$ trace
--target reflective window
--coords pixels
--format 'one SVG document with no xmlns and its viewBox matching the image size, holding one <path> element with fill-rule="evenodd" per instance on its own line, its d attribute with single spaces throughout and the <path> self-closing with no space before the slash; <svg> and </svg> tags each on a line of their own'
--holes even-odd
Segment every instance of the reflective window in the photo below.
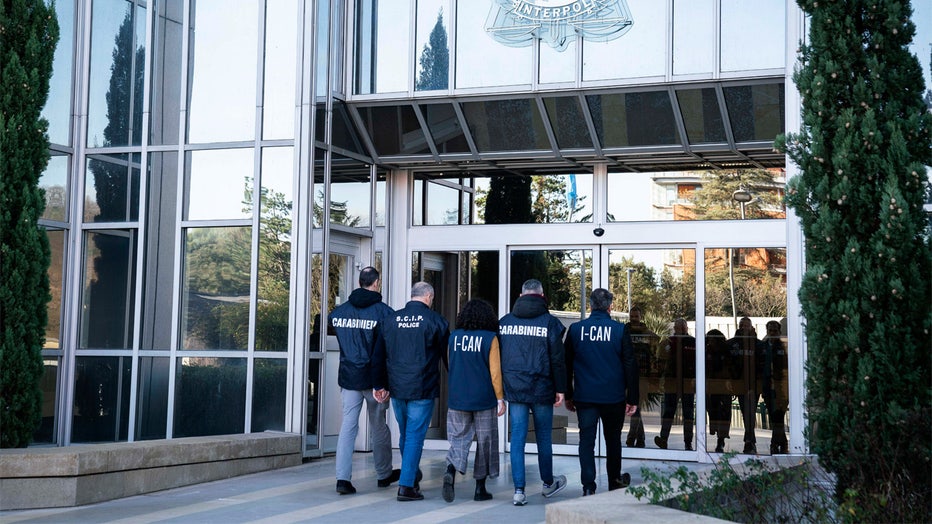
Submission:
<svg viewBox="0 0 932 524">
<path fill-rule="evenodd" d="M 331 39 L 330 36 L 330 2 L 316 2 L 317 15 L 316 30 L 316 66 L 315 93 L 317 97 L 323 97 L 327 96 L 328 90 L 328 84 L 331 80 L 328 74 L 330 61 L 329 59 Z"/>
<path fill-rule="evenodd" d="M 593 140 L 581 109 L 578 97 L 548 97 L 543 100 L 551 126 L 556 136 L 558 147 L 562 149 L 582 148 L 593 149 Z"/>
<path fill-rule="evenodd" d="M 262 167 L 262 186 L 260 198 L 259 252 L 257 289 L 255 350 L 286 351 L 288 344 L 290 275 L 291 269 L 291 245 L 293 194 L 293 147 L 263 148 Z"/>
<path fill-rule="evenodd" d="M 583 81 L 604 80 L 664 75 L 666 71 L 666 29 L 668 24 L 667 3 L 654 0 L 626 0 L 633 20 L 633 25 L 627 33 L 619 38 L 606 42 L 585 41 L 583 49 Z"/>
<path fill-rule="evenodd" d="M 128 437 L 128 426 L 130 399 L 131 373 L 131 357 L 100 357 L 80 356 L 75 358 L 74 399 L 71 439 L 73 443 L 125 441 Z"/>
<path fill-rule="evenodd" d="M 254 149 L 233 149 L 231 150 L 214 150 L 194 151 L 188 153 L 188 192 L 186 200 L 186 220 L 231 219 L 249 219 L 252 215 L 252 195 L 254 167 L 253 162 Z"/>
<path fill-rule="evenodd" d="M 608 219 L 613 222 L 634 221 L 706 220 L 773 219 L 785 218 L 785 206 L 783 202 L 785 187 L 785 175 L 783 169 L 756 170 L 726 170 L 698 172 L 610 173 L 608 177 L 608 198 L 607 207 Z"/>
<path fill-rule="evenodd" d="M 410 69 L 411 61 L 411 0 L 396 0 L 392 2 L 380 2 L 376 0 L 356 0 L 356 93 L 363 94 L 398 92 L 407 90 L 407 73 Z"/>
<path fill-rule="evenodd" d="M 676 91 L 677 100 L 682 116 L 687 135 L 687 140 L 691 143 L 726 142 L 726 135 L 721 110 L 715 88 L 703 88 L 701 89 L 685 89 Z"/>
<path fill-rule="evenodd" d="M 716 56 L 715 35 L 717 22 L 716 17 L 716 0 L 678 0 L 673 2 L 673 74 L 678 75 L 704 73 L 710 74 L 714 72 Z"/>
<path fill-rule="evenodd" d="M 56 402 L 58 398 L 58 391 L 57 387 L 59 376 L 59 358 L 44 358 L 43 363 L 43 373 L 40 379 L 39 387 L 42 394 L 41 417 L 39 427 L 33 432 L 32 443 L 37 444 L 50 444 L 55 443 L 56 409 Z"/>
<path fill-rule="evenodd" d="M 739 0 L 721 0 L 721 71 L 739 71 L 759 69 L 781 68 L 785 67 L 785 36 L 786 2 L 779 0 L 765 0 L 754 2 Z M 751 41 L 755 45 L 747 45 Z"/>
<path fill-rule="evenodd" d="M 297 49 L 297 28 L 300 17 L 296 16 L 298 12 L 297 0 L 281 0 L 266 2 L 266 22 L 264 63 L 263 126 L 262 135 L 264 139 L 289 139 L 294 137 L 294 129 L 296 106 L 295 92 Z"/>
<path fill-rule="evenodd" d="M 67 156 L 52 156 L 39 180 L 39 186 L 44 192 L 46 206 L 41 219 L 63 222 L 68 221 L 68 205 L 69 199 L 68 194 L 69 168 L 71 157 Z"/>
<path fill-rule="evenodd" d="M 403 154 L 426 154 L 430 152 L 425 135 L 416 116 L 412 107 L 408 105 L 399 106 L 367 107 L 358 108 L 365 128 L 372 140 L 377 155 L 381 156 Z"/>
<path fill-rule="evenodd" d="M 368 152 L 362 144 L 360 138 L 359 133 L 349 114 L 345 103 L 339 100 L 334 100 L 332 115 L 331 145 L 359 154 L 368 156 Z M 325 128 L 321 125 L 318 129 L 317 140 L 323 141 Z M 318 118 L 319 124 L 323 124 L 323 118 Z"/>
<path fill-rule="evenodd" d="M 458 224 L 460 215 L 460 192 L 457 188 L 444 185 L 434 182 L 427 182 L 427 225 L 434 225 Z"/>
<path fill-rule="evenodd" d="M 139 357 L 139 369 L 138 374 L 139 384 L 137 389 L 139 398 L 137 407 L 136 439 L 143 440 L 163 439 L 167 437 L 169 370 L 170 360 L 166 357 Z"/>
<path fill-rule="evenodd" d="M 71 124 L 72 76 L 75 55 L 74 50 L 74 27 L 75 23 L 74 2 L 56 2 L 55 11 L 59 27 L 59 39 L 55 49 L 47 101 L 41 116 L 49 121 L 48 134 L 50 143 L 70 146 Z"/>
<path fill-rule="evenodd" d="M 179 187 L 178 172 L 180 154 L 176 152 L 155 152 L 148 155 L 147 194 L 148 206 L 151 213 L 158 212 L 158 220 L 149 220 L 145 222 L 146 255 L 140 273 L 144 279 L 142 300 L 140 349 L 168 350 L 172 347 L 172 333 L 163 327 L 174 322 L 172 310 L 176 292 L 169 286 L 162 284 L 174 280 L 177 225 L 176 220 L 176 195 Z"/>
<path fill-rule="evenodd" d="M 433 141 L 436 146 L 438 153 L 466 153 L 470 151 L 463 128 L 452 104 L 426 104 L 419 107 L 425 119 Z"/>
<path fill-rule="evenodd" d="M 669 95 L 664 91 L 595 95 L 587 95 L 586 99 L 602 148 L 680 144 L 680 138 L 677 130 Z"/>
<path fill-rule="evenodd" d="M 551 148 L 541 116 L 533 99 L 508 99 L 471 102 L 463 102 L 462 107 L 469 128 L 479 152 L 517 150 L 542 150 Z"/>
<path fill-rule="evenodd" d="M 331 223 L 352 227 L 367 228 L 371 225 L 371 196 L 370 168 L 368 164 L 355 159 L 333 154 L 330 193 L 330 215 Z"/>
<path fill-rule="evenodd" d="M 182 349 L 221 349 L 246 350 L 248 345 L 250 283 L 251 227 L 220 227 L 216 228 L 190 228 L 185 231 L 185 250 L 183 263 L 182 314 Z"/>
<path fill-rule="evenodd" d="M 194 358 L 179 358 L 176 368 L 176 391 L 174 411 L 174 438 L 182 437 L 233 434 L 244 432 L 247 369 L 246 358 Z"/>
<path fill-rule="evenodd" d="M 272 431 L 285 431 L 285 415 L 286 387 L 288 383 L 287 370 L 287 359 L 255 359 L 254 366 L 252 413 L 250 432 Z"/>
<path fill-rule="evenodd" d="M 133 347 L 134 328 L 137 233 L 136 229 L 116 230 L 85 231 L 85 248 L 84 277 L 79 332 L 79 347 L 94 349 L 129 349 Z"/>
<path fill-rule="evenodd" d="M 419 91 L 438 90 L 447 89 L 449 82 L 449 45 L 448 25 L 449 2 L 445 0 L 417 0 L 417 7 L 416 46 L 417 66 L 415 89 Z"/>
<path fill-rule="evenodd" d="M 87 175 L 85 179 L 84 222 L 119 222 L 134 221 L 138 219 L 139 205 L 139 187 L 140 183 L 139 154 L 89 155 L 87 159 Z"/>
<path fill-rule="evenodd" d="M 228 2 L 224 0 L 201 0 L 192 4 L 192 22 L 189 57 L 189 103 L 188 142 L 193 143 L 252 140 L 255 136 L 258 15 L 256 4 L 252 2 Z"/>
<path fill-rule="evenodd" d="M 764 84 L 745 86 L 724 87 L 723 89 L 735 142 L 741 142 L 757 140 L 772 141 L 780 134 L 784 132 L 785 115 L 784 94 L 784 84 Z"/>
<path fill-rule="evenodd" d="M 386 187 L 387 185 L 385 172 L 379 172 L 377 175 L 376 189 L 375 216 L 375 226 L 386 226 L 386 208 L 387 200 Z"/>
<path fill-rule="evenodd" d="M 561 51 L 556 49 L 549 45 L 539 45 L 539 82 L 543 84 L 546 83 L 564 83 L 575 82 L 576 78 L 576 59 L 578 44 L 576 40 L 572 40 L 565 49 Z"/>
<path fill-rule="evenodd" d="M 695 249 L 622 250 L 612 249 L 609 253 L 609 288 L 614 296 L 612 312 L 619 321 L 626 322 L 632 336 L 639 373 L 640 408 L 630 421 L 625 439 L 628 446 L 645 446 L 684 450 L 694 449 L 695 418 L 696 364 L 697 346 L 695 336 L 696 304 Z"/>
<path fill-rule="evenodd" d="M 153 50 L 152 56 L 153 62 L 150 99 L 150 145 L 162 145 L 179 144 L 180 111 L 180 104 L 183 97 L 182 93 L 181 78 L 183 70 L 182 39 L 184 34 L 183 21 L 183 0 L 164 0 L 154 3 L 157 13 L 154 23 Z"/>
<path fill-rule="evenodd" d="M 89 77 L 87 146 L 92 147 L 139 145 L 141 141 L 143 86 L 145 66 L 145 9 L 124 0 L 97 0 L 93 4 L 91 39 L 91 61 Z"/>
<path fill-rule="evenodd" d="M 532 50 L 530 46 L 519 48 L 509 47 L 497 42 L 487 33 L 486 24 L 491 2 L 474 2 L 458 1 L 457 5 L 456 28 L 456 57 L 455 88 L 507 86 L 532 83 Z"/>
<path fill-rule="evenodd" d="M 708 436 L 707 446 L 710 451 L 731 451 L 747 453 L 786 453 L 788 446 L 786 428 L 788 405 L 788 357 L 786 333 L 786 250 L 782 248 L 750 248 L 706 249 L 704 255 L 706 290 L 706 339 L 707 409 L 714 436 Z"/>
<path fill-rule="evenodd" d="M 475 179 L 475 223 L 496 224 L 514 224 L 588 222 L 592 222 L 592 174 L 581 174 L 524 176 L 512 174 Z"/>
<path fill-rule="evenodd" d="M 64 259 L 67 235 L 66 231 L 46 229 L 46 233 L 50 246 L 50 264 L 48 270 L 50 289 L 50 299 L 47 306 L 48 319 L 45 330 L 45 341 L 43 349 L 61 349 L 61 317 L 63 292 Z"/>
</svg>

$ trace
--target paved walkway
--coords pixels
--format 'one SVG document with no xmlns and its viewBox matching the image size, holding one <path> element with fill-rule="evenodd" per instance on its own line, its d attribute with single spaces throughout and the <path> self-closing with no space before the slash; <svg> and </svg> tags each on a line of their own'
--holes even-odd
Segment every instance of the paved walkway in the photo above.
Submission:
<svg viewBox="0 0 932 524">
<path fill-rule="evenodd" d="M 424 475 L 421 485 L 426 500 L 413 502 L 395 501 L 397 486 L 378 488 L 372 467 L 372 455 L 367 453 L 355 453 L 353 482 L 359 493 L 340 497 L 335 491 L 334 457 L 311 460 L 300 466 L 255 474 L 74 508 L 44 509 L 0 512 L 0 523 L 148 523 L 152 522 L 201 523 L 222 523 L 255 522 L 273 524 L 300 522 L 336 522 L 344 524 L 368 523 L 505 522 L 509 524 L 545 522 L 546 505 L 581 497 L 578 458 L 568 456 L 554 456 L 554 471 L 567 477 L 569 487 L 550 499 L 542 497 L 535 455 L 527 455 L 528 505 L 517 508 L 510 503 L 513 491 L 508 454 L 502 454 L 502 475 L 486 484 L 495 497 L 492 501 L 476 502 L 472 500 L 474 485 L 470 472 L 465 479 L 457 474 L 456 497 L 453 503 L 445 503 L 441 496 L 442 477 L 445 466 L 445 452 L 425 450 L 421 464 Z M 665 463 L 654 461 L 624 460 L 623 469 L 632 475 L 632 483 L 641 482 L 640 466 L 648 463 L 651 468 L 663 468 Z M 604 460 L 598 459 L 597 464 L 599 491 L 606 485 Z M 395 450 L 395 466 L 400 466 L 400 456 Z"/>
</svg>

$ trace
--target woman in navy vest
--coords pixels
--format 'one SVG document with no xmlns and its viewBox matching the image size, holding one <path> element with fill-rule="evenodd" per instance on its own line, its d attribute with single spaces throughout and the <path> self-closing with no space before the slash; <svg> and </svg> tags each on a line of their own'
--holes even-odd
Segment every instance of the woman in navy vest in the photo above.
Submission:
<svg viewBox="0 0 932 524">
<path fill-rule="evenodd" d="M 448 464 L 444 476 L 443 497 L 446 502 L 454 501 L 454 479 L 456 471 L 466 474 L 469 449 L 475 435 L 477 444 L 473 475 L 476 481 L 474 501 L 490 500 L 492 496 L 485 488 L 486 477 L 496 478 L 500 473 L 497 416 L 504 415 L 505 407 L 501 373 L 499 345 L 497 334 L 499 326 L 497 317 L 491 305 L 483 300 L 475 299 L 467 303 L 457 317 L 455 329 L 451 334 L 448 344 L 449 370 L 449 388 L 447 422 L 447 432 L 450 445 L 447 457 Z"/>
</svg>

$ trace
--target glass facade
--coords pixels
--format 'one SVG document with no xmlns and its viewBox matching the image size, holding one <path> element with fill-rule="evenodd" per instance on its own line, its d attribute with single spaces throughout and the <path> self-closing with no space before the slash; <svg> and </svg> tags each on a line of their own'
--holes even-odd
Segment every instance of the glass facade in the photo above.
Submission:
<svg viewBox="0 0 932 524">
<path fill-rule="evenodd" d="M 523 278 L 553 273 L 553 310 L 568 322 L 585 314 L 586 294 L 596 286 L 614 290 L 619 319 L 630 320 L 629 294 L 655 322 L 645 342 L 655 360 L 646 368 L 648 402 L 641 408 L 647 436 L 660 436 L 668 418 L 674 435 L 696 434 L 691 449 L 712 451 L 717 442 L 706 440 L 718 387 L 711 330 L 731 341 L 741 317 L 749 317 L 764 355 L 787 355 L 785 368 L 770 361 L 770 382 L 760 375 L 760 395 L 728 413 L 732 440 L 751 426 L 762 453 L 782 423 L 793 452 L 806 452 L 802 423 L 803 346 L 795 297 L 801 253 L 782 203 L 787 163 L 771 144 L 788 127 L 792 64 L 785 42 L 800 32 L 793 2 L 625 0 L 619 12 L 600 12 L 578 32 L 556 23 L 529 34 L 495 2 L 456 0 L 343 1 L 75 0 L 55 4 L 62 32 L 47 107 L 52 158 L 41 179 L 48 205 L 41 221 L 52 243 L 52 296 L 45 359 L 43 422 L 35 440 L 62 445 L 274 430 L 303 434 L 307 457 L 333 452 L 339 427 L 338 348 L 323 319 L 353 291 L 359 268 L 374 264 L 383 271 L 383 297 L 392 308 L 404 306 L 412 280 L 430 280 L 439 291 L 436 309 L 452 320 L 468 298 L 483 297 L 503 316 Z M 695 340 L 694 376 L 684 377 L 685 360 L 663 356 L 678 317 Z M 668 449 L 635 447 L 626 457 L 710 460 L 671 438 Z M 567 444 L 574 442 L 572 415 L 561 413 Z M 764 335 L 771 319 L 781 323 L 781 333 Z M 778 337 L 784 353 L 763 348 Z M 439 421 L 431 438 L 443 439 Z"/>
</svg>

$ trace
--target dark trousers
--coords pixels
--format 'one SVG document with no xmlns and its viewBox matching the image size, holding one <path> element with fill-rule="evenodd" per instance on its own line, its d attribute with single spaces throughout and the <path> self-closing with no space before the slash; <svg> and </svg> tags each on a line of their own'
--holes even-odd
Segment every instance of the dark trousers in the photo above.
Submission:
<svg viewBox="0 0 932 524">
<path fill-rule="evenodd" d="M 745 429 L 744 440 L 745 443 L 757 443 L 755 431 L 759 394 L 753 392 L 749 392 L 745 394 L 738 396 L 738 400 L 741 412 L 742 412 Z"/>
<path fill-rule="evenodd" d="M 598 421 L 601 420 L 606 448 L 606 469 L 609 485 L 612 481 L 621 477 L 621 429 L 624 422 L 625 412 L 625 403 L 604 404 L 575 402 L 579 428 L 579 459 L 581 470 L 580 476 L 583 489 L 596 490 L 595 444 Z"/>
<path fill-rule="evenodd" d="M 732 395 L 713 394 L 708 396 L 708 404 L 707 408 L 710 421 L 710 432 L 717 434 L 720 439 L 729 438 L 731 422 Z"/>
<path fill-rule="evenodd" d="M 692 444 L 693 437 L 694 413 L 694 401 L 695 395 L 692 393 L 685 393 L 681 394 L 673 393 L 664 394 L 663 406 L 661 415 L 662 419 L 660 438 L 664 440 L 668 439 L 670 433 L 674 418 L 678 401 L 681 400 L 682 408 L 684 431 L 684 443 Z"/>
</svg>

